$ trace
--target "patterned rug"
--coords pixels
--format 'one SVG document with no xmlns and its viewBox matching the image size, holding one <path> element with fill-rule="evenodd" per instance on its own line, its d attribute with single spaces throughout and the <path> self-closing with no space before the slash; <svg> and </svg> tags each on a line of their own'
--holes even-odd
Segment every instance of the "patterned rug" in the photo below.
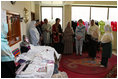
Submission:
<svg viewBox="0 0 118 79">
<path fill-rule="evenodd" d="M 69 70 L 70 71 L 81 74 L 86 74 L 91 75 L 104 73 L 108 72 L 112 69 L 113 65 L 113 63 L 111 62 L 108 63 L 108 67 L 107 68 L 103 68 L 99 67 L 100 60 L 101 58 L 101 54 L 97 54 L 97 58 L 94 60 L 93 60 L 90 58 L 88 58 L 87 54 L 83 54 L 82 56 L 75 56 L 77 55 L 69 56 L 64 56 L 64 59 L 62 60 L 62 64 L 64 68 Z"/>
<path fill-rule="evenodd" d="M 117 65 L 115 65 L 112 69 L 106 76 L 106 78 L 117 78 Z"/>
</svg>

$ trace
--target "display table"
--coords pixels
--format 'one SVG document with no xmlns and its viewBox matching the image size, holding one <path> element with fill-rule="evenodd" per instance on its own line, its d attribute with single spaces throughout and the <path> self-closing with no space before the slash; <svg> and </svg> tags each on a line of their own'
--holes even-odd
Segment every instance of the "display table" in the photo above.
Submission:
<svg viewBox="0 0 118 79">
<path fill-rule="evenodd" d="M 31 50 L 30 50 L 26 53 L 21 54 L 17 57 L 15 62 L 19 62 L 19 61 L 21 62 L 21 60 L 25 60 L 25 62 L 21 63 L 21 66 L 16 72 L 17 75 L 15 76 L 18 78 L 51 78 L 52 74 L 53 76 L 54 69 L 54 65 L 55 61 L 54 54 L 58 60 L 60 56 L 61 55 L 57 53 L 52 47 L 44 46 L 34 46 L 36 47 L 32 46 L 34 47 L 31 46 Z M 25 68 L 23 68 L 25 65 L 26 61 L 30 61 L 30 62 L 25 70 L 22 70 Z"/>
</svg>

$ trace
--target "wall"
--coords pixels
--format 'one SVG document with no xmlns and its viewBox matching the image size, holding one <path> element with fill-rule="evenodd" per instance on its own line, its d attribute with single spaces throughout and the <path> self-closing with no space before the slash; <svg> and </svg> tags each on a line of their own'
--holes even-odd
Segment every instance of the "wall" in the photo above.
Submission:
<svg viewBox="0 0 118 79">
<path fill-rule="evenodd" d="M 33 2 L 31 7 L 31 2 L 29 1 L 15 1 L 17 2 L 13 5 L 9 2 L 11 1 L 1 1 L 1 7 L 2 9 L 14 12 L 21 14 L 19 15 L 23 17 L 24 16 L 24 12 L 23 11 L 24 7 L 28 9 L 29 13 L 29 19 L 28 23 L 22 22 L 20 23 L 21 27 L 21 37 L 23 35 L 27 35 L 28 31 L 28 27 L 29 29 L 28 25 L 31 20 L 31 11 L 35 12 L 34 8 L 30 8 L 33 7 L 34 3 L 33 5 Z M 12 50 L 16 49 L 14 48 L 19 48 L 19 45 L 21 41 L 16 44 L 12 46 L 11 47 Z"/>
<path fill-rule="evenodd" d="M 36 21 L 37 19 L 41 20 L 40 17 L 40 5 L 39 4 L 35 4 L 35 17 Z"/>
<path fill-rule="evenodd" d="M 63 8 L 63 31 L 64 31 L 66 27 L 68 22 L 71 22 L 71 5 L 64 5 Z"/>
<path fill-rule="evenodd" d="M 31 11 L 32 12 L 36 13 L 35 12 L 35 2 L 31 1 L 30 3 L 31 7 L 30 5 Z"/>
<path fill-rule="evenodd" d="M 117 1 L 64 1 L 64 4 L 68 4 L 77 5 L 98 5 L 111 6 L 117 6 Z"/>
</svg>

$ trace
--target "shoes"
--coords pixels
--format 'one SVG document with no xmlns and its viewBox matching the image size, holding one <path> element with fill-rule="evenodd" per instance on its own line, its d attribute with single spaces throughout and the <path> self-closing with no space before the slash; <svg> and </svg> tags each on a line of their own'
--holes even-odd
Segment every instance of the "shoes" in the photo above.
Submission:
<svg viewBox="0 0 118 79">
<path fill-rule="evenodd" d="M 104 65 L 100 65 L 100 67 L 106 67 Z"/>
</svg>

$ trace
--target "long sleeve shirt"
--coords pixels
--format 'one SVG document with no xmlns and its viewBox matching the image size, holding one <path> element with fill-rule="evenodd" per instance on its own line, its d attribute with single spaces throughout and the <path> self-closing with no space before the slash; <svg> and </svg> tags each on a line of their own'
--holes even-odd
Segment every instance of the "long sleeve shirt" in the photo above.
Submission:
<svg viewBox="0 0 118 79">
<path fill-rule="evenodd" d="M 99 36 L 99 27 L 96 25 L 92 26 L 90 26 L 88 30 L 88 34 L 92 36 L 93 38 L 97 38 L 98 40 Z"/>
<path fill-rule="evenodd" d="M 77 25 L 75 32 L 76 38 L 76 40 L 78 36 L 79 36 L 83 37 L 79 40 L 84 40 L 85 38 L 85 26 L 80 26 L 82 27 L 78 26 Z"/>
</svg>

